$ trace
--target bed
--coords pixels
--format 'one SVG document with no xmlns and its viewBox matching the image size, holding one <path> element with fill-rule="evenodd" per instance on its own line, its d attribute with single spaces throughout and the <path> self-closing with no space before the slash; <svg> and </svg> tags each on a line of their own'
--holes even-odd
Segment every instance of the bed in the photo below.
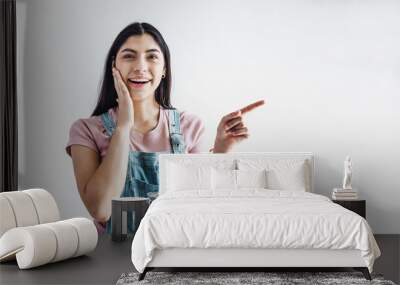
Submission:
<svg viewBox="0 0 400 285">
<path fill-rule="evenodd" d="M 160 186 L 158 198 L 152 202 L 136 233 L 132 243 L 132 262 L 140 274 L 139 280 L 143 279 L 148 271 L 155 268 L 188 267 L 233 267 L 242 271 L 246 268 L 295 267 L 351 267 L 363 272 L 365 278 L 370 280 L 374 261 L 381 254 L 369 226 L 364 218 L 334 203 L 327 197 L 314 193 L 314 159 L 312 153 L 232 153 L 230 154 L 160 154 Z"/>
</svg>

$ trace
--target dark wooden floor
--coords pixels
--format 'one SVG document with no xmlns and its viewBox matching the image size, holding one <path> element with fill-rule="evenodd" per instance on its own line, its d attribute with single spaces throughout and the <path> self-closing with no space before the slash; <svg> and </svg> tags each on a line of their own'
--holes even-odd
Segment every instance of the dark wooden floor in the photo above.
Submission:
<svg viewBox="0 0 400 285">
<path fill-rule="evenodd" d="M 17 284 L 115 284 L 119 277 L 122 273 L 135 271 L 130 259 L 131 239 L 121 243 L 112 243 L 109 237 L 105 236 L 100 238 L 97 249 L 88 255 L 63 261 L 28 270 L 19 270 L 15 261 L 6 263 L 0 264 L 0 285 Z M 400 235 L 375 235 L 376 239 L 382 252 L 382 256 L 376 261 L 374 268 L 374 272 L 384 274 L 385 278 L 393 281 L 399 284 L 400 276 Z M 335 271 L 335 269 L 331 269 L 328 271 Z"/>
<path fill-rule="evenodd" d="M 374 272 L 380 273 L 384 275 L 386 279 L 391 280 L 397 284 L 400 284 L 400 234 L 392 235 L 375 235 L 375 238 L 378 244 L 381 251 L 381 257 L 376 260 L 374 267 Z"/>
</svg>

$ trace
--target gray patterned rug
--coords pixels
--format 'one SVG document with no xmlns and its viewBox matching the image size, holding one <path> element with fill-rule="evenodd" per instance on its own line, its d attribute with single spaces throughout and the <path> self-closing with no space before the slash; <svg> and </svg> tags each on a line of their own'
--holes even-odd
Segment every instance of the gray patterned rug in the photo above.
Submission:
<svg viewBox="0 0 400 285">
<path fill-rule="evenodd" d="M 224 285 L 243 284 L 293 285 L 296 284 L 325 284 L 332 285 L 363 284 L 396 285 L 392 281 L 384 280 L 382 275 L 378 275 L 372 274 L 373 281 L 366 280 L 361 272 L 157 272 L 151 271 L 146 274 L 145 280 L 138 281 L 139 273 L 134 273 L 122 274 L 116 284 L 121 285 L 148 284 L 155 284 L 159 285 L 168 284 L 176 285 L 197 284 L 211 284 L 215 285 L 220 284 Z"/>
</svg>

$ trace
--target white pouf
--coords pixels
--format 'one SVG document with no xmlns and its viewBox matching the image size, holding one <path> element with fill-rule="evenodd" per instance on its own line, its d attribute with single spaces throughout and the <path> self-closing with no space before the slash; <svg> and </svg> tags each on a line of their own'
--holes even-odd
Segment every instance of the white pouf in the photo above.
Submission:
<svg viewBox="0 0 400 285">
<path fill-rule="evenodd" d="M 21 191 L 13 191 L 0 193 L 0 262 L 16 259 L 20 269 L 26 269 L 42 265 L 48 263 L 55 262 L 85 254 L 95 249 L 98 241 L 98 233 L 93 221 L 86 218 L 75 218 L 63 221 L 59 221 L 60 215 L 58 207 L 55 200 L 51 194 L 43 189 L 38 188 Z"/>
<path fill-rule="evenodd" d="M 47 263 L 54 262 L 82 255 L 91 251 L 96 247 L 98 239 L 97 229 L 91 220 L 84 218 L 76 218 L 63 221 L 26 227 L 18 227 L 7 231 L 0 239 L 0 261 L 10 260 L 15 256 L 20 269 L 26 269 L 39 266 Z"/>
</svg>

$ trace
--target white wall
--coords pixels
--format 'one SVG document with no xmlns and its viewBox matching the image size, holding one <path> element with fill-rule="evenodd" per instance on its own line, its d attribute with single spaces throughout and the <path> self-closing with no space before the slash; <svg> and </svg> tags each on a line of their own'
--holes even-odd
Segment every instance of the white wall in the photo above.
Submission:
<svg viewBox="0 0 400 285">
<path fill-rule="evenodd" d="M 118 32 L 129 23 L 136 21 L 149 21 L 162 32 L 171 50 L 174 83 L 172 103 L 179 108 L 199 115 L 206 124 L 205 140 L 211 148 L 217 123 L 222 115 L 261 98 L 267 99 L 267 105 L 248 115 L 246 119 L 251 132 L 251 138 L 238 146 L 234 151 L 310 151 L 315 153 L 317 166 L 316 179 L 317 193 L 329 195 L 333 187 L 341 186 L 343 161 L 347 154 L 352 156 L 354 164 L 354 185 L 367 201 L 367 217 L 375 233 L 400 233 L 400 181 L 399 177 L 400 151 L 400 112 L 396 112 L 400 103 L 400 1 L 391 0 L 359 1 L 212 1 L 170 1 L 48 0 L 17 0 L 18 32 L 18 69 L 19 82 L 20 188 L 42 187 L 52 192 L 59 204 L 63 218 L 87 214 L 76 189 L 71 160 L 64 151 L 70 125 L 78 118 L 89 116 L 95 105 L 99 83 L 107 51 Z"/>
</svg>

